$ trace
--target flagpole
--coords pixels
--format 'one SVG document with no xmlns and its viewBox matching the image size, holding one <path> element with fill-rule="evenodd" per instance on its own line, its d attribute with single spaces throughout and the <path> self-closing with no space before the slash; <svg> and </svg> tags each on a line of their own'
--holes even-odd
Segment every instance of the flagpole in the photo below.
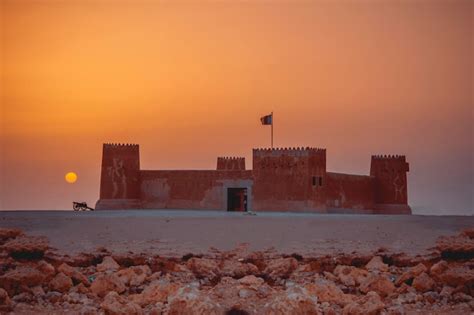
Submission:
<svg viewBox="0 0 474 315">
<path fill-rule="evenodd" d="M 273 116 L 273 112 L 271 112 L 271 123 L 272 121 L 271 126 L 271 147 L 273 150 L 273 125 L 274 121 Z"/>
</svg>

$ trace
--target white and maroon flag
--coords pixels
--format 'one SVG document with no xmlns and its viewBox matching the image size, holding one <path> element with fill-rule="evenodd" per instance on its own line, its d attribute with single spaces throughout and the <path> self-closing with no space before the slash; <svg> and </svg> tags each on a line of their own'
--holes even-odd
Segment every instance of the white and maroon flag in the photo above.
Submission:
<svg viewBox="0 0 474 315">
<path fill-rule="evenodd" d="M 273 112 L 272 114 L 261 117 L 261 121 L 262 125 L 273 125 Z"/>
</svg>

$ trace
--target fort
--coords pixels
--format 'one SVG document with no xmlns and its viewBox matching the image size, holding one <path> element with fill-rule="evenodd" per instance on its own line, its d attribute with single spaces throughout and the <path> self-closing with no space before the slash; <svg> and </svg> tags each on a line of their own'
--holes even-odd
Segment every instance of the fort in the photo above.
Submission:
<svg viewBox="0 0 474 315">
<path fill-rule="evenodd" d="M 356 175 L 328 172 L 326 168 L 326 149 L 308 147 L 304 148 L 253 149 L 252 169 L 247 171 L 244 157 L 218 157 L 215 170 L 140 170 L 139 144 L 103 144 L 103 153 L 100 186 L 100 197 L 95 208 L 99 210 L 114 209 L 198 209 L 228 211 L 282 211 L 326 213 L 399 214 L 412 214 L 407 199 L 407 173 L 410 169 L 404 155 L 375 155 L 371 157 L 370 175 Z"/>
</svg>

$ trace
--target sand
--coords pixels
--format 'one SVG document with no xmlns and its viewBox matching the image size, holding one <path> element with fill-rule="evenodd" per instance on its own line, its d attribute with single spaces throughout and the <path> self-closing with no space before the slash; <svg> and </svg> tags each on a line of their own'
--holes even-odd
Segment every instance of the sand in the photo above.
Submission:
<svg viewBox="0 0 474 315">
<path fill-rule="evenodd" d="M 356 251 L 360 253 L 375 251 L 382 246 L 391 252 L 404 252 L 408 254 L 422 254 L 432 247 L 439 236 L 457 234 L 460 230 L 474 226 L 474 216 L 362 215 L 332 215 L 308 214 L 259 213 L 255 216 L 225 212 L 203 211 L 126 210 L 128 211 L 117 211 L 74 212 L 70 211 L 0 211 L 0 227 L 21 229 L 30 235 L 39 235 L 48 237 L 52 246 L 60 252 L 71 254 L 94 251 L 99 247 L 104 247 L 115 254 L 128 252 L 157 254 L 166 257 L 179 257 L 190 252 L 195 253 L 206 252 L 212 247 L 221 250 L 230 250 L 241 244 L 247 244 L 250 250 L 266 250 L 271 248 L 280 253 L 298 253 L 302 255 L 316 255 Z"/>
</svg>

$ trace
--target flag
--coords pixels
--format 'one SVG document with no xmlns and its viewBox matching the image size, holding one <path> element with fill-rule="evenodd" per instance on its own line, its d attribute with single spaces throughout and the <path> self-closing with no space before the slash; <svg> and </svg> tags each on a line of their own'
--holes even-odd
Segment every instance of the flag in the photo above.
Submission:
<svg viewBox="0 0 474 315">
<path fill-rule="evenodd" d="M 261 121 L 262 125 L 272 125 L 273 123 L 273 112 L 272 114 L 261 117 Z"/>
</svg>

